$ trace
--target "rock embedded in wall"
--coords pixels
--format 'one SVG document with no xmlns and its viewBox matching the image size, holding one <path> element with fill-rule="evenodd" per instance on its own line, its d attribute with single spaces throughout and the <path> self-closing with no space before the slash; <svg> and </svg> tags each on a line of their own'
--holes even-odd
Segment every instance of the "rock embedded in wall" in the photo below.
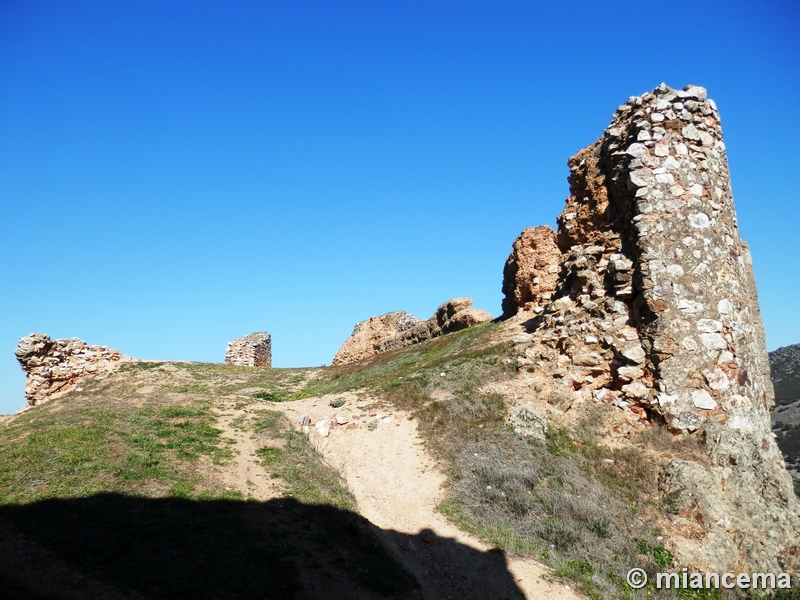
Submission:
<svg viewBox="0 0 800 600">
<path fill-rule="evenodd" d="M 259 367 L 271 367 L 271 337 L 269 333 L 265 332 L 257 332 L 234 340 L 228 343 L 225 354 L 225 363 L 238 366 Z"/>
<path fill-rule="evenodd" d="M 516 346 L 518 367 L 530 370 L 552 406 L 575 410 L 585 403 L 608 403 L 679 435 L 700 436 L 708 455 L 704 462 L 676 456 L 659 467 L 661 493 L 676 500 L 684 510 L 672 518 L 673 531 L 690 530 L 691 519 L 703 521 L 704 538 L 672 536 L 672 548 L 685 564 L 711 571 L 736 570 L 744 565 L 763 571 L 795 568 L 800 527 L 792 484 L 769 426 L 773 394 L 753 271 L 747 246 L 739 237 L 719 113 L 703 88 L 693 85 L 677 91 L 662 84 L 650 93 L 634 97 L 618 108 L 602 138 L 569 159 L 570 196 L 558 220 L 559 278 L 551 295 Z"/>
<path fill-rule="evenodd" d="M 465 297 L 452 299 L 440 305 L 432 316 L 426 320 L 421 320 L 406 312 L 398 311 L 371 318 L 356 325 L 351 335 L 342 345 L 332 360 L 332 365 L 347 364 L 368 358 L 392 349 L 405 347 L 492 320 L 492 316 L 484 310 L 471 308 L 472 298 Z"/>
<path fill-rule="evenodd" d="M 556 232 L 546 225 L 526 228 L 514 242 L 512 251 L 504 266 L 502 290 L 504 294 L 502 305 L 503 319 L 514 315 L 520 310 L 532 310 L 540 313 L 543 305 L 548 303 L 559 279 L 559 262 L 561 252 L 556 243 Z"/>
<path fill-rule="evenodd" d="M 106 346 L 89 345 L 77 338 L 52 340 L 47 334 L 33 333 L 19 340 L 15 355 L 27 376 L 25 394 L 29 404 L 34 405 L 48 399 L 54 394 L 73 390 L 80 380 L 110 370 L 117 362 L 129 358 Z"/>
</svg>

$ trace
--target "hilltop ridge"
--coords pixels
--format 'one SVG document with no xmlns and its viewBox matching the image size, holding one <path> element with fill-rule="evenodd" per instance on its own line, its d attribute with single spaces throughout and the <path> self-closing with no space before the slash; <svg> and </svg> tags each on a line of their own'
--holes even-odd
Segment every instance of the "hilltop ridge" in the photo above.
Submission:
<svg viewBox="0 0 800 600">
<path fill-rule="evenodd" d="M 523 229 L 504 267 L 503 321 L 455 320 L 470 307 L 461 299 L 423 323 L 399 311 L 356 325 L 347 357 L 329 368 L 281 369 L 188 363 L 130 361 L 96 373 L 0 427 L 0 525 L 19 535 L 41 556 L 56 556 L 71 583 L 84 578 L 109 597 L 155 597 L 171 583 L 152 573 L 129 575 L 111 563 L 160 552 L 159 533 L 167 535 L 166 565 L 192 573 L 193 581 L 169 588 L 172 597 L 209 597 L 229 591 L 223 574 L 232 560 L 250 568 L 270 563 L 260 579 L 237 583 L 236 593 L 300 597 L 509 598 L 678 598 L 675 590 L 633 589 L 624 582 L 627 571 L 637 565 L 648 574 L 685 568 L 699 572 L 795 572 L 800 548 L 800 516 L 791 478 L 770 426 L 775 400 L 749 249 L 739 236 L 719 112 L 703 87 L 691 85 L 677 91 L 663 84 L 620 105 L 601 138 L 569 159 L 570 194 L 555 231 L 545 227 Z M 226 521 L 249 543 L 210 567 L 201 551 L 179 560 L 180 549 L 198 541 L 169 537 L 199 511 L 209 540 L 227 536 Z M 62 593 L 55 569 L 39 580 L 26 572 L 19 552 L 12 567 L 0 567 L 0 575 L 23 592 Z M 131 548 L 114 546 L 115 534 L 134 535 L 111 517 L 116 504 L 156 525 L 152 536 L 135 534 Z M 73 535 L 94 550 L 72 563 L 66 541 Z M 793 374 L 795 352 L 783 351 L 772 361 Z M 128 502 L 130 498 L 179 499 L 177 504 Z M 107 543 L 80 531 L 98 526 Z M 408 334 L 434 328 L 436 335 Z"/>
</svg>

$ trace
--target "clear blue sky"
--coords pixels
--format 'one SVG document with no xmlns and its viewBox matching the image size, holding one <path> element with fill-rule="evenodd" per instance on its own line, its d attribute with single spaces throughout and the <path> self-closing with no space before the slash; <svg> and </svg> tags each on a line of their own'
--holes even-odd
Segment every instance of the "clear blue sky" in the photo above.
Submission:
<svg viewBox="0 0 800 600">
<path fill-rule="evenodd" d="M 502 267 L 513 240 L 526 225 L 554 224 L 568 191 L 566 159 L 600 135 L 618 104 L 661 83 L 704 85 L 721 110 L 742 234 L 751 246 L 770 349 L 800 341 L 798 242 L 800 227 L 798 144 L 800 135 L 800 10 L 796 2 L 444 2 L 418 1 L 308 2 L 0 1 L 0 414 L 22 407 L 24 377 L 13 355 L 18 338 L 34 331 L 108 345 L 137 358 L 221 361 L 228 340 L 260 329 L 272 332 L 275 367 L 327 364 L 357 321 L 400 308 L 424 318 L 449 297 L 472 295 L 476 306 L 500 314 Z"/>
</svg>

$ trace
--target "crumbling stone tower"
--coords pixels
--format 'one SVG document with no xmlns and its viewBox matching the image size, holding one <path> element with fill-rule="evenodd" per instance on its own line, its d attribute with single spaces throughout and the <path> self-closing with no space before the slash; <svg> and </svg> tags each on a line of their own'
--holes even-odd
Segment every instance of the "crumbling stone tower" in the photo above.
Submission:
<svg viewBox="0 0 800 600">
<path fill-rule="evenodd" d="M 692 86 L 677 92 L 663 86 L 620 107 L 602 139 L 570 159 L 572 194 L 559 220 L 559 246 L 570 249 L 605 240 L 603 233 L 618 232 L 620 241 L 603 277 L 613 279 L 614 295 L 624 302 L 632 322 L 636 324 L 645 357 L 642 366 L 655 383 L 644 399 L 674 428 L 693 430 L 708 422 L 723 424 L 729 429 L 752 432 L 773 405 L 773 395 L 752 268 L 746 244 L 739 237 L 718 113 L 703 88 Z"/>
<path fill-rule="evenodd" d="M 228 343 L 225 355 L 225 363 L 234 365 L 255 367 L 258 366 L 271 367 L 271 337 L 269 333 L 265 332 L 256 332 L 234 340 Z"/>
<path fill-rule="evenodd" d="M 539 273 L 550 270 L 544 261 L 558 266 L 558 280 L 548 299 L 535 299 L 531 340 L 519 346 L 520 363 L 534 366 L 551 403 L 565 409 L 585 402 L 612 403 L 678 435 L 700 435 L 707 451 L 707 461 L 674 458 L 658 467 L 660 490 L 675 499 L 685 511 L 673 518 L 674 531 L 696 530 L 696 521 L 702 522 L 703 537 L 673 537 L 673 546 L 683 562 L 710 570 L 735 570 L 742 567 L 779 570 L 794 567 L 800 534 L 794 491 L 769 425 L 773 394 L 753 272 L 747 245 L 739 237 L 719 113 L 703 88 L 691 85 L 678 92 L 662 84 L 650 93 L 631 98 L 617 110 L 602 137 L 569 160 L 570 195 L 553 237 L 562 255 L 556 260 L 540 255 Z"/>
</svg>

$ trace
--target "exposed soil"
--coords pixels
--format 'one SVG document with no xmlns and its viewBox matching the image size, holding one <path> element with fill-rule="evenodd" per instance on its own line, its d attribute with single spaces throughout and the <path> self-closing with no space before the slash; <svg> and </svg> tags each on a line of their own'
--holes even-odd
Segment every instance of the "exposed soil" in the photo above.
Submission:
<svg viewBox="0 0 800 600">
<path fill-rule="evenodd" d="M 234 441 L 233 450 L 234 456 L 226 466 L 213 468 L 215 479 L 220 480 L 226 490 L 233 490 L 242 492 L 245 496 L 261 501 L 281 497 L 281 487 L 259 463 L 256 453 L 259 446 L 251 432 L 245 426 L 236 426 L 237 420 L 242 421 L 252 412 L 252 406 L 239 404 L 235 400 L 228 402 L 220 407 L 225 411 L 220 413 L 217 425 L 223 432 L 223 437 Z"/>
<path fill-rule="evenodd" d="M 420 582 L 427 598 L 459 598 L 498 597 L 504 584 L 490 568 L 479 572 L 473 567 L 470 549 L 482 553 L 495 553 L 505 562 L 505 579 L 510 572 L 519 590 L 502 590 L 507 596 L 543 599 L 576 599 L 582 597 L 564 585 L 546 580 L 547 568 L 531 560 L 503 556 L 501 551 L 491 548 L 451 524 L 436 509 L 443 499 L 445 476 L 436 462 L 426 451 L 415 422 L 406 413 L 375 408 L 359 409 L 354 395 L 341 408 L 332 408 L 329 403 L 333 396 L 324 396 L 275 405 L 295 422 L 303 415 L 309 415 L 313 424 L 324 417 L 345 416 L 350 423 L 331 429 L 327 436 L 322 436 L 312 425 L 309 434 L 326 461 L 341 472 L 357 501 L 359 513 L 382 530 L 416 535 L 423 543 L 393 544 L 393 536 L 383 535 L 391 551 Z M 353 415 L 366 415 L 354 422 Z M 458 543 L 440 543 L 446 540 Z"/>
<path fill-rule="evenodd" d="M 534 561 L 508 556 L 455 527 L 436 509 L 444 499 L 446 475 L 427 450 L 410 415 L 360 393 L 347 392 L 282 403 L 264 403 L 242 395 L 215 395 L 216 422 L 234 455 L 225 466 L 199 465 L 203 477 L 226 489 L 239 492 L 258 503 L 200 502 L 165 498 L 153 499 L 104 494 L 85 499 L 51 500 L 40 505 L 9 507 L 0 517 L 5 560 L 0 572 L 0 584 L 22 585 L 12 597 L 70 598 L 74 597 L 147 598 L 164 584 L 156 570 L 116 570 L 115 561 L 103 562 L 118 551 L 114 537 L 125 528 L 129 550 L 143 557 L 166 552 L 165 568 L 191 571 L 206 560 L 205 553 L 216 544 L 220 556 L 234 557 L 257 542 L 281 559 L 246 588 L 255 590 L 285 572 L 286 592 L 300 598 L 380 598 L 379 585 L 362 582 L 358 573 L 381 568 L 368 566 L 371 551 L 344 538 L 352 534 L 361 546 L 370 537 L 353 531 L 370 531 L 380 537 L 387 553 L 420 583 L 418 588 L 402 584 L 390 597 L 435 599 L 538 598 L 549 600 L 574 600 L 582 597 L 565 585 L 548 579 L 548 569 Z M 260 462 L 256 452 L 265 441 L 250 430 L 249 421 L 266 408 L 284 413 L 298 428 L 305 429 L 326 462 L 340 472 L 356 499 L 357 514 L 282 499 L 283 487 Z M 158 369 L 126 374 L 125 403 L 136 403 L 157 392 L 168 403 L 173 393 L 158 390 L 166 372 L 171 385 L 192 385 L 191 378 L 170 364 Z M 73 561 L 73 544 L 102 548 L 84 564 Z M 249 523 L 238 533 L 222 531 L 218 516 L 230 512 L 231 523 Z M 342 417 L 325 433 L 313 426 L 323 418 Z M 224 573 L 207 572 L 211 585 L 228 586 Z M 263 559 L 249 556 L 237 560 L 245 571 Z M 49 523 L 41 535 L 29 527 L 41 521 Z M 188 531 L 203 541 L 189 544 L 182 538 Z M 312 425 L 304 427 L 296 418 L 306 414 Z M 345 401 L 338 409 L 331 406 L 331 400 Z M 28 558 L 38 565 L 27 572 Z"/>
</svg>

